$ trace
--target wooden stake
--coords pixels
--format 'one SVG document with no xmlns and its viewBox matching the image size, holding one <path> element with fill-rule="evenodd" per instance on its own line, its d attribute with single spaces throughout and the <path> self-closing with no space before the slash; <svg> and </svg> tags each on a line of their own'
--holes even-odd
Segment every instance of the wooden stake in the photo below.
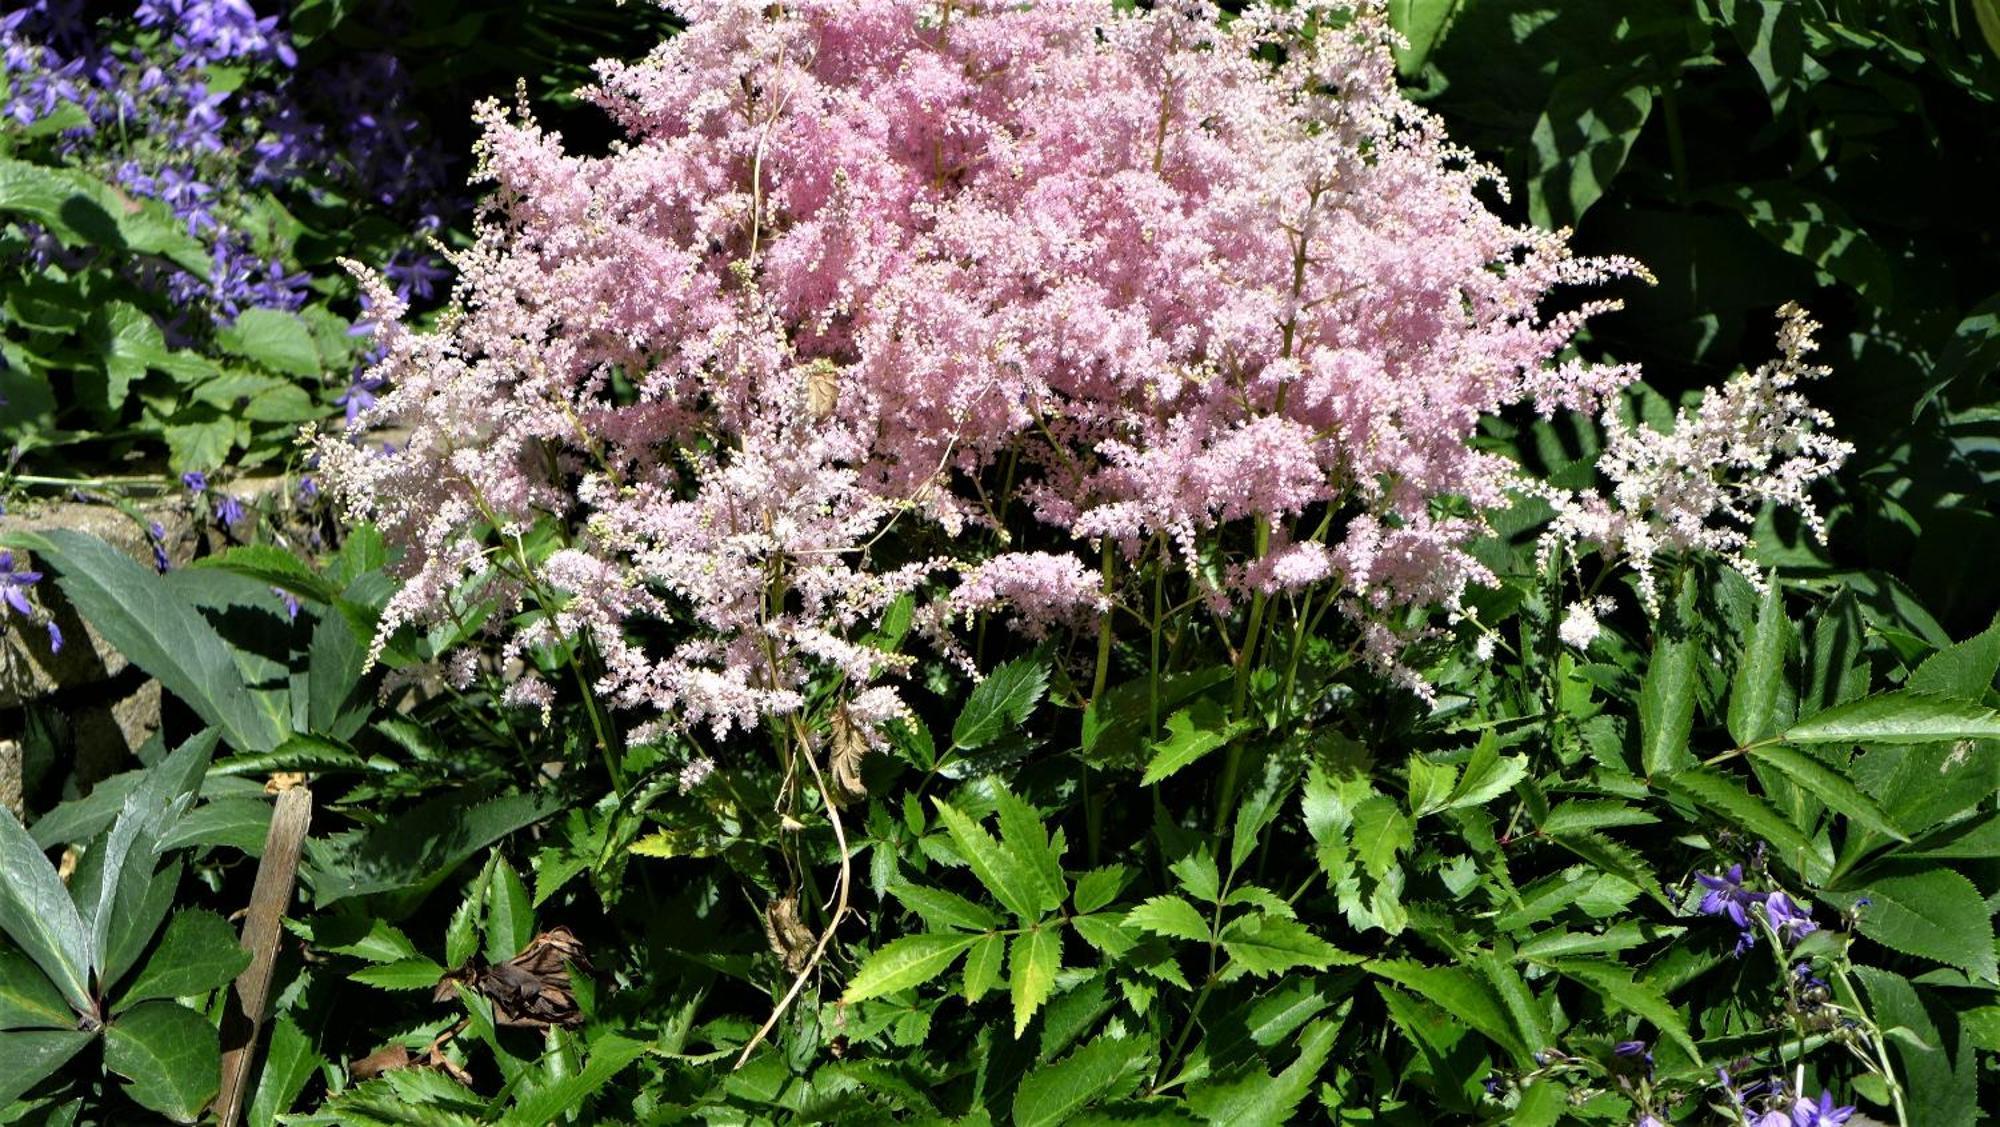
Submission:
<svg viewBox="0 0 2000 1127">
<path fill-rule="evenodd" d="M 251 964 L 238 976 L 222 1021 L 221 1089 L 215 1106 L 220 1127 L 235 1127 L 243 1113 L 269 992 L 284 915 L 292 897 L 301 851 L 311 821 L 312 799 L 309 787 L 296 785 L 279 792 L 241 935 L 240 944 L 251 953 Z"/>
</svg>

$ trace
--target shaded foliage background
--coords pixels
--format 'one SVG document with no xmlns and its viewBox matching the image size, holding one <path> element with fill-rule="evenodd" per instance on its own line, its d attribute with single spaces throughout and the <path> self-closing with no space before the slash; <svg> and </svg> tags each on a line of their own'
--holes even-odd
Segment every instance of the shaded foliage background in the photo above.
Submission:
<svg viewBox="0 0 2000 1127">
<path fill-rule="evenodd" d="M 1536 224 L 1574 226 L 1581 250 L 1636 255 L 1660 279 L 1657 287 L 1629 287 L 1626 311 L 1594 321 L 1589 340 L 1605 355 L 1644 363 L 1649 384 L 1674 397 L 1762 356 L 1775 307 L 1797 299 L 1825 324 L 1823 359 L 1834 372 L 1814 393 L 1859 450 L 1846 468 L 1822 575 L 1867 569 L 1870 587 L 1905 585 L 1954 637 L 1984 626 L 2000 603 L 1990 564 L 2000 550 L 1994 483 L 2000 472 L 2000 419 L 1993 380 L 2000 353 L 2000 17 L 1982 36 L 1975 0 L 1641 0 L 1612 4 L 1506 0 L 1399 0 L 1391 6 L 1413 47 L 1400 62 L 1414 93 L 1446 119 L 1452 137 L 1504 171 L 1513 201 L 1495 205 Z M 1786 529 L 1787 564 L 1818 557 Z M 1889 617 L 1922 616 L 1879 595 L 1870 601 Z"/>
</svg>

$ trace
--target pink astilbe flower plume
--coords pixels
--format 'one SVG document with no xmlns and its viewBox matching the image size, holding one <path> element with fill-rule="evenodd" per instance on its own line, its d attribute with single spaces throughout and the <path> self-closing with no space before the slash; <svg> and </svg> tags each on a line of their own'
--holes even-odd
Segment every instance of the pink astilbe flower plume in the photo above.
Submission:
<svg viewBox="0 0 2000 1127">
<path fill-rule="evenodd" d="M 1634 373 L 1560 358 L 1585 314 L 1542 311 L 1555 288 L 1643 273 L 1632 261 L 1573 257 L 1563 235 L 1508 226 L 1478 202 L 1487 176 L 1395 89 L 1390 32 L 1379 2 L 1254 8 L 1225 23 L 1205 4 L 1123 13 L 1098 0 L 984 6 L 892 0 L 707 0 L 680 5 L 689 27 L 638 63 L 604 62 L 588 95 L 628 133 L 604 156 L 577 155 L 525 113 L 484 105 L 480 173 L 493 189 L 447 316 L 429 333 L 401 328 L 394 295 L 372 283 L 386 389 L 369 417 L 408 427 L 408 442 L 384 458 L 322 439 L 324 473 L 354 517 L 373 520 L 408 551 L 385 628 L 437 616 L 469 581 L 517 606 L 551 593 L 560 608 L 546 628 L 595 641 L 607 697 L 662 723 L 728 730 L 803 708 L 808 680 L 837 670 L 870 737 L 898 708 L 890 681 L 904 662 L 860 641 L 894 599 L 958 577 L 926 623 L 993 611 L 1033 632 L 1103 614 L 1096 545 L 1172 544 L 1190 567 L 1200 537 L 1263 523 L 1272 558 L 1237 561 L 1225 582 L 1259 595 L 1336 582 L 1373 655 L 1393 661 L 1401 611 L 1456 603 L 1486 572 L 1467 548 L 1487 527 L 1479 514 L 1507 504 L 1520 470 L 1470 444 L 1479 418 L 1512 405 L 1597 411 Z M 1058 551 L 991 559 L 962 532 L 993 521 L 973 482 L 1004 459 L 1015 492 Z M 878 541 L 901 521 L 968 547 L 954 558 L 884 566 Z M 551 519 L 571 531 L 566 550 L 535 560 L 509 546 Z M 669 622 L 674 642 L 632 640 L 638 621 Z"/>
</svg>

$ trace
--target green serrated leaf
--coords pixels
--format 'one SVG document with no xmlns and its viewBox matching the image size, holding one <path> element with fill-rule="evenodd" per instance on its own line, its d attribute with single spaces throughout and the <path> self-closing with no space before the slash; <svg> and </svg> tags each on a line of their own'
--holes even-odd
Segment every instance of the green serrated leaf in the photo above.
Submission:
<svg viewBox="0 0 2000 1127">
<path fill-rule="evenodd" d="M 1092 913 L 1110 903 L 1123 888 L 1129 876 L 1129 870 L 1124 865 L 1110 865 L 1085 872 L 1076 879 L 1072 894 L 1072 903 L 1079 913 Z"/>
<path fill-rule="evenodd" d="M 374 965 L 357 970 L 348 975 L 349 981 L 392 991 L 429 990 L 436 987 L 447 970 L 430 958 L 417 956 Z"/>
<path fill-rule="evenodd" d="M 1009 729 L 1023 724 L 1047 690 L 1047 665 L 1036 658 L 1020 658 L 1006 663 L 994 670 L 973 689 L 953 727 L 953 743 L 959 750 L 972 750 L 985 746 Z"/>
<path fill-rule="evenodd" d="M 1696 768 L 1679 772 L 1668 781 L 1669 788 L 1705 808 L 1719 814 L 1739 828 L 1770 843 L 1776 853 L 1796 870 L 1806 875 L 1823 874 L 1831 868 L 1831 858 L 1825 856 L 1822 848 L 1763 800 L 1752 795 L 1736 780 L 1709 769 Z"/>
<path fill-rule="evenodd" d="M 1136 1065 L 1151 1054 L 1151 1042 L 1137 1038 L 1117 1039 L 1103 1035 L 1056 1064 L 1034 1070 L 1021 1080 L 1012 1105 L 1014 1127 L 1047 1127 L 1074 1122 L 1080 1111 L 1108 1095 L 1117 1095 L 1135 1088 L 1141 1077 Z"/>
<path fill-rule="evenodd" d="M 1874 695 L 1829 708 L 1788 728 L 1779 739 L 1790 744 L 1861 744 L 1892 745 L 2000 739 L 2000 712 L 1956 698 L 1905 691 L 1896 691 Z"/>
<path fill-rule="evenodd" d="M 1304 924 L 1296 920 L 1265 914 L 1251 914 L 1232 921 L 1222 930 L 1221 946 L 1231 960 L 1223 979 L 1233 979 L 1244 974 L 1259 975 L 1278 974 L 1301 966 L 1320 971 L 1336 965 L 1354 965 L 1363 961 L 1362 957 L 1343 952 L 1311 933 Z"/>
<path fill-rule="evenodd" d="M 1727 728 L 1739 747 L 1779 732 L 1788 721 L 1793 707 L 1787 676 L 1786 657 L 1793 640 L 1793 628 L 1785 612 L 1780 585 L 1774 576 L 1769 578 L 1757 619 L 1735 674 L 1727 710 Z"/>
<path fill-rule="evenodd" d="M 1068 888 L 1062 869 L 1058 850 L 1052 846 L 1046 824 L 1036 811 L 1000 784 L 995 793 L 998 827 L 1003 848 L 1014 855 L 1034 877 L 1037 896 L 1034 902 L 1039 915 L 1058 909 L 1068 895 Z"/>
<path fill-rule="evenodd" d="M 1025 1031 L 1034 1014 L 1048 998 L 1061 964 L 1061 940 L 1056 928 L 1038 926 L 1015 937 L 1010 950 L 1009 971 L 1014 1017 L 1014 1036 L 1018 1039 Z"/>
<path fill-rule="evenodd" d="M 1676 599 L 1676 605 L 1663 614 L 1638 700 L 1642 766 L 1648 776 L 1666 776 L 1695 761 L 1688 744 L 1692 729 L 1700 655 L 1699 646 L 1690 634 L 1688 616 L 1684 606 L 1688 584 L 1683 579 L 1681 596 Z"/>
<path fill-rule="evenodd" d="M 1155 743 L 1151 758 L 1141 780 L 1142 785 L 1151 785 L 1168 778 L 1227 743 L 1230 735 L 1230 727 L 1219 706 L 1203 697 L 1190 707 L 1176 711 L 1166 722 L 1166 738 Z"/>
<path fill-rule="evenodd" d="M 1490 985 L 1467 969 L 1454 967 L 1427 967 L 1411 961 L 1382 960 L 1368 963 L 1368 969 L 1378 976 L 1414 992 L 1440 1008 L 1453 1019 L 1479 1032 L 1503 1047 L 1524 1067 L 1533 1064 L 1528 1051 L 1521 1042 L 1502 1004 Z"/>
<path fill-rule="evenodd" d="M 1596 991 L 1615 1007 L 1637 1015 L 1652 1023 L 1662 1036 L 1669 1038 L 1685 1051 L 1697 1067 L 1702 1066 L 1702 1056 L 1688 1029 L 1686 1022 L 1660 992 L 1649 985 L 1636 981 L 1628 968 L 1607 963 L 1566 960 L 1556 960 L 1551 963 L 1552 968 Z"/>
<path fill-rule="evenodd" d="M 516 871 L 504 858 L 497 858 L 493 867 L 487 893 L 487 919 L 485 933 L 485 951 L 488 962 L 498 963 L 512 958 L 523 950 L 535 935 L 534 915 L 527 889 Z"/>
<path fill-rule="evenodd" d="M 1935 868 L 1924 872 L 1877 877 L 1849 900 L 1866 898 L 1871 902 L 1861 909 L 1858 930 L 1866 937 L 1903 954 L 1927 958 L 1963 969 L 1982 981 L 1991 982 L 1996 978 L 1995 937 L 1987 904 L 1971 881 L 1953 869 Z"/>
<path fill-rule="evenodd" d="M 1299 1055 L 1274 1078 L 1254 1067 L 1240 1076 L 1204 1082 L 1189 1088 L 1187 1105 L 1214 1127 L 1248 1127 L 1297 1121 L 1297 1109 L 1311 1091 L 1327 1059 L 1340 1028 L 1339 1021 L 1325 1020 L 1313 1023 L 1299 1039 Z"/>
<path fill-rule="evenodd" d="M 1749 750 L 1750 756 L 1779 770 L 1800 787 L 1811 793 L 1827 806 L 1868 829 L 1897 841 L 1910 840 L 1871 799 L 1864 795 L 1851 781 L 1820 760 L 1781 745 L 1767 745 Z"/>
<path fill-rule="evenodd" d="M 934 803 L 946 831 L 976 877 L 1008 910 L 1024 920 L 1038 919 L 1045 888 L 1041 875 L 1013 851 L 1002 847 L 983 827 L 941 799 L 933 799 Z"/>
<path fill-rule="evenodd" d="M 1375 879 L 1380 880 L 1395 866 L 1398 855 L 1414 845 L 1414 832 L 1410 821 L 1393 800 L 1381 795 L 1374 795 L 1354 807 L 1352 838 L 1355 855 Z"/>
<path fill-rule="evenodd" d="M 1649 812 L 1619 801 L 1582 799 L 1565 802 L 1551 810 L 1541 825 L 1542 832 L 1548 834 L 1566 834 L 1615 827 L 1658 823 L 1659 817 Z"/>
<path fill-rule="evenodd" d="M 968 1003 L 976 1002 L 999 982 L 1005 948 L 1005 938 L 997 933 L 989 933 L 978 937 L 967 955 L 963 975 L 963 995 Z"/>
<path fill-rule="evenodd" d="M 848 984 L 842 999 L 848 1004 L 910 988 L 942 975 L 980 936 L 957 934 L 919 934 L 892 941 L 867 957 Z"/>
<path fill-rule="evenodd" d="M 1000 919 L 988 909 L 949 891 L 899 882 L 888 886 L 889 893 L 919 915 L 929 928 L 955 927 L 978 931 L 989 931 L 1000 927 Z"/>
<path fill-rule="evenodd" d="M 1127 926 L 1163 936 L 1197 942 L 1208 942 L 1212 935 L 1209 923 L 1198 910 L 1181 897 L 1170 895 L 1160 895 L 1146 900 L 1127 913 L 1124 921 Z"/>
</svg>

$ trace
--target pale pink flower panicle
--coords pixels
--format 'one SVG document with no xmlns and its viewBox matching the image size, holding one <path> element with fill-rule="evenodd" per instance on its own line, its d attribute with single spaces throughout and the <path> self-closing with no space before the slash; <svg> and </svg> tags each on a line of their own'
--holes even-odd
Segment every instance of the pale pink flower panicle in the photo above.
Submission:
<svg viewBox="0 0 2000 1127">
<path fill-rule="evenodd" d="M 943 586 L 931 623 L 991 610 L 1032 633 L 1091 621 L 1106 597 L 1094 565 L 1105 539 L 1131 557 L 1158 537 L 1192 568 L 1199 537 L 1266 521 L 1275 554 L 1234 567 L 1232 583 L 1266 593 L 1340 582 L 1372 655 L 1392 661 L 1403 611 L 1445 604 L 1489 576 L 1468 550 L 1484 518 L 1439 516 L 1439 501 L 1479 514 L 1506 504 L 1520 471 L 1470 443 L 1479 418 L 1512 405 L 1597 410 L 1633 373 L 1562 358 L 1586 309 L 1544 314 L 1554 289 L 1638 273 L 1633 262 L 1572 256 L 1563 235 L 1509 226 L 1479 202 L 1487 178 L 1395 84 L 1391 31 L 1379 0 L 1252 7 L 1227 23 L 1201 3 L 1122 12 L 1104 0 L 940 6 L 917 0 L 706 0 L 679 5 L 689 26 L 637 63 L 603 62 L 586 94 L 627 132 L 605 155 L 577 154 L 523 111 L 482 106 L 479 175 L 492 189 L 447 315 L 426 333 L 403 326 L 391 294 L 371 281 L 387 388 L 372 419 L 407 428 L 407 442 L 380 458 L 329 435 L 317 445 L 350 516 L 377 522 L 407 553 L 384 629 L 445 615 L 473 582 L 510 609 L 551 599 L 550 630 L 590 638 L 605 661 L 600 691 L 653 723 L 729 730 L 801 709 L 814 676 L 837 672 L 846 695 L 881 690 L 905 663 L 861 640 L 897 598 Z M 941 567 L 879 564 L 878 541 L 903 521 L 950 537 L 991 523 L 988 499 L 968 486 L 1004 458 L 1017 493 L 1057 549 L 992 557 L 963 537 Z M 552 520 L 569 530 L 566 550 L 535 560 L 515 551 L 525 530 Z M 640 621 L 671 622 L 670 642 L 633 642 Z M 1338 515 L 1317 533 L 1296 526 L 1307 512 Z"/>
</svg>

